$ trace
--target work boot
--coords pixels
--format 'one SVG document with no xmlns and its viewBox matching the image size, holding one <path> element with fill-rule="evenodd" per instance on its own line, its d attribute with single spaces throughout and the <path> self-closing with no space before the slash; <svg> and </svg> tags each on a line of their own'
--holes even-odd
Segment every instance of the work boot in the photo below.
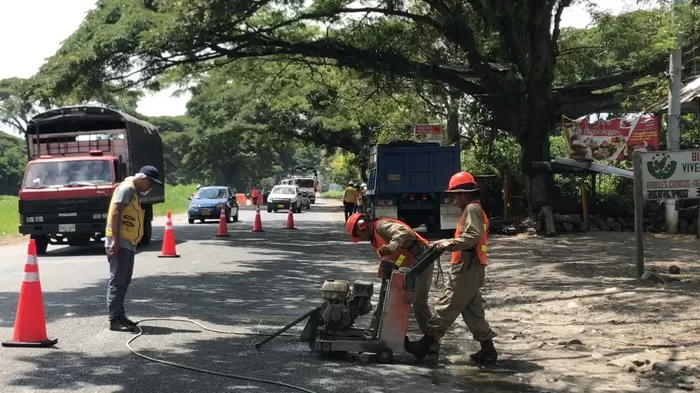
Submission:
<svg viewBox="0 0 700 393">
<path fill-rule="evenodd" d="M 478 352 L 474 353 L 469 356 L 471 360 L 475 362 L 488 363 L 496 363 L 498 356 L 498 354 L 491 339 L 483 341 L 480 340 L 481 348 Z"/>
<path fill-rule="evenodd" d="M 404 342 L 404 346 L 405 350 L 413 355 L 420 361 L 424 359 L 427 355 L 432 345 L 435 341 L 432 337 L 427 334 L 423 334 L 425 335 L 418 341 L 411 341 L 405 336 Z"/>
<path fill-rule="evenodd" d="M 118 317 L 115 319 L 110 319 L 110 330 L 115 331 L 132 331 L 138 325 L 132 321 L 125 317 Z"/>
</svg>

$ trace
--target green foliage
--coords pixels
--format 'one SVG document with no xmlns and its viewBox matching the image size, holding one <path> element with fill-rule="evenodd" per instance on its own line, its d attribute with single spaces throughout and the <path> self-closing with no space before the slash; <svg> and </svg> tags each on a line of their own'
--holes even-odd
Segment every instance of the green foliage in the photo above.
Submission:
<svg viewBox="0 0 700 393">
<path fill-rule="evenodd" d="M 0 131 L 0 195 L 17 195 L 19 185 L 21 181 L 24 169 L 27 161 L 25 144 L 23 140 L 6 133 Z"/>
<path fill-rule="evenodd" d="M 361 182 L 361 178 L 357 162 L 357 158 L 353 153 L 339 152 L 324 159 L 325 163 L 324 167 L 328 168 L 328 173 L 326 178 L 336 184 L 342 187 L 346 186 L 350 182 Z"/>
<path fill-rule="evenodd" d="M 13 235 L 18 235 L 19 214 L 18 209 L 18 198 L 15 196 L 6 196 L 0 195 L 0 236 Z"/>
</svg>

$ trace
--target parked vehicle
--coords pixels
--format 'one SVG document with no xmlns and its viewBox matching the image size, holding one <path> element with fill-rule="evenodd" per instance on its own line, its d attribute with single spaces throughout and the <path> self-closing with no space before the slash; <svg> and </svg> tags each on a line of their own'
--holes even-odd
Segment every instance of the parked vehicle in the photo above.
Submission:
<svg viewBox="0 0 700 393">
<path fill-rule="evenodd" d="M 115 110 L 92 106 L 76 106 L 56 109 L 36 115 L 28 122 L 26 136 L 28 160 L 19 193 L 20 234 L 28 235 L 35 240 L 38 254 L 44 254 L 49 244 L 87 245 L 92 241 L 101 241 L 104 237 L 108 209 L 112 194 L 120 182 L 146 165 L 153 165 L 164 179 L 163 144 L 157 128 L 151 124 Z M 153 204 L 165 202 L 164 187 L 156 186 L 145 196 L 138 196 L 145 211 L 144 234 L 140 244 L 149 244 L 152 234 Z"/>
<path fill-rule="evenodd" d="M 267 210 L 269 212 L 278 212 L 278 210 L 289 210 L 291 204 L 293 212 L 301 213 L 302 205 L 302 197 L 301 192 L 296 186 L 290 185 L 275 185 L 272 189 L 268 197 Z"/>
<path fill-rule="evenodd" d="M 220 220 L 221 206 L 225 206 L 225 212 L 226 222 L 238 222 L 239 205 L 235 197 L 235 190 L 225 186 L 206 186 L 198 189 L 194 196 L 187 198 L 191 200 L 188 210 L 188 223 L 192 225 L 196 219 L 203 223 L 207 220 Z"/>
<path fill-rule="evenodd" d="M 441 146 L 435 143 L 400 142 L 396 143 L 375 145 L 370 149 L 369 166 L 369 179 L 365 195 L 365 204 L 371 217 L 393 217 L 401 220 L 414 228 L 424 225 L 429 232 L 437 232 L 443 230 L 455 230 L 461 211 L 454 206 L 449 195 L 442 193 L 447 189 L 450 177 L 455 173 L 461 170 L 459 146 Z"/>
</svg>

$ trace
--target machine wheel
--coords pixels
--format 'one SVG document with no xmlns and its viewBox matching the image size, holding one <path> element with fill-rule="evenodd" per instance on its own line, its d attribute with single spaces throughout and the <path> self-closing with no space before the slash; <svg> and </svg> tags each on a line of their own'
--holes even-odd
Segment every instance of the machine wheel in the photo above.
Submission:
<svg viewBox="0 0 700 393">
<path fill-rule="evenodd" d="M 31 235 L 30 238 L 35 240 L 36 250 L 38 255 L 42 255 L 46 253 L 48 245 L 49 245 L 49 240 L 48 236 L 42 235 Z"/>
<path fill-rule="evenodd" d="M 378 363 L 384 363 L 382 364 L 391 363 L 393 359 L 393 351 L 389 348 L 385 348 L 383 349 L 377 353 L 377 359 Z"/>
<path fill-rule="evenodd" d="M 192 219 L 188 219 L 188 223 L 190 224 L 194 224 L 194 221 L 196 220 Z"/>
</svg>

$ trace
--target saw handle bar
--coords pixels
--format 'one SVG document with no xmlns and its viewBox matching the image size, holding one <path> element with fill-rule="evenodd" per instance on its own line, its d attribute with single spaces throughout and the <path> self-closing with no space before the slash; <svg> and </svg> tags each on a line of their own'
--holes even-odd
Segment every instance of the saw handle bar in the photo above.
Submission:
<svg viewBox="0 0 700 393">
<path fill-rule="evenodd" d="M 444 251 L 434 246 L 430 246 L 428 249 L 417 257 L 417 263 L 405 273 L 404 290 L 412 292 L 415 288 L 415 284 L 416 278 L 435 262 L 444 252 Z"/>
</svg>

